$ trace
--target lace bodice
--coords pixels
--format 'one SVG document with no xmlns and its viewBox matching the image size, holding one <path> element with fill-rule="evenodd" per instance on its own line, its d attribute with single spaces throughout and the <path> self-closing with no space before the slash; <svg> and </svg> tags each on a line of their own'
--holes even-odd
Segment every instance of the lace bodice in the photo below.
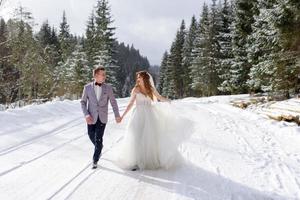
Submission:
<svg viewBox="0 0 300 200">
<path fill-rule="evenodd" d="M 150 97 L 146 96 L 143 94 L 139 92 L 140 93 L 136 93 L 136 104 L 137 106 L 142 105 L 151 105 L 152 101 Z"/>
</svg>

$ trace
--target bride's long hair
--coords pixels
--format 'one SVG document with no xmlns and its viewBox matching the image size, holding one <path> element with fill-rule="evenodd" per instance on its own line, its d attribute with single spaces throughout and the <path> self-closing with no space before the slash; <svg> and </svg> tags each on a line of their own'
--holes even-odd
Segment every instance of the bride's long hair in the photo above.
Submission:
<svg viewBox="0 0 300 200">
<path fill-rule="evenodd" d="M 154 94 L 153 90 L 154 90 L 152 86 L 151 85 L 150 81 L 150 77 L 147 71 L 140 71 L 136 73 L 136 83 L 135 87 L 138 88 L 139 88 L 139 86 L 137 82 L 138 75 L 143 79 L 146 91 L 145 90 L 146 94 L 145 95 L 150 97 L 152 101 L 153 99 L 154 101 Z"/>
</svg>

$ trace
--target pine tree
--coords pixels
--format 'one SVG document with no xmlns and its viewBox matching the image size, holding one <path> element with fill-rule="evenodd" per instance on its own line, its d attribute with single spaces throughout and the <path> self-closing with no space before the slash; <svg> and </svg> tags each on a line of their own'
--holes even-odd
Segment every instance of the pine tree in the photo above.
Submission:
<svg viewBox="0 0 300 200">
<path fill-rule="evenodd" d="M 50 27 L 48 21 L 45 21 L 42 25 L 39 32 L 37 34 L 38 44 L 40 49 L 41 47 L 41 52 L 43 60 L 44 67 L 46 68 L 47 74 L 47 78 L 43 79 L 45 80 L 45 84 L 43 84 L 43 93 L 44 93 L 43 97 L 50 99 L 54 94 L 56 89 L 58 88 L 58 78 L 57 78 L 55 73 L 57 69 L 58 64 L 61 60 L 60 49 L 59 40 L 57 35 L 55 29 Z"/>
<path fill-rule="evenodd" d="M 69 24 L 68 24 L 65 11 L 63 11 L 63 14 L 62 21 L 60 24 L 59 35 L 58 35 L 60 46 L 60 50 L 62 61 L 63 62 L 65 62 L 68 58 L 72 52 L 72 50 L 71 37 Z"/>
<path fill-rule="evenodd" d="M 52 35 L 52 31 L 50 26 L 49 25 L 48 20 L 46 20 L 42 25 L 38 34 L 37 35 L 39 42 L 44 49 L 47 45 L 51 44 Z"/>
<path fill-rule="evenodd" d="M 289 51 L 291 47 L 290 45 L 295 42 L 295 35 L 297 38 L 297 33 L 293 31 L 295 22 L 294 20 L 297 12 L 293 13 L 295 5 L 291 4 L 291 1 L 280 1 L 274 0 L 262 1 L 258 1 L 259 9 L 259 14 L 255 16 L 255 22 L 252 27 L 253 33 L 249 38 L 251 45 L 249 49 L 249 55 L 250 61 L 253 66 L 250 72 L 250 79 L 248 83 L 251 88 L 251 90 L 255 92 L 260 91 L 266 92 L 271 95 L 280 95 L 289 98 L 291 93 L 295 93 L 297 91 L 297 87 L 300 71 L 299 64 L 297 64 L 297 57 L 299 56 L 299 52 L 293 50 Z M 292 43 L 288 40 L 292 38 Z"/>
<path fill-rule="evenodd" d="M 230 72 L 231 72 L 231 76 L 229 80 L 230 87 L 231 93 L 235 94 L 240 93 L 247 93 L 248 89 L 247 80 L 249 79 L 249 75 L 248 75 L 250 71 L 251 65 L 248 61 L 247 44 L 249 44 L 248 40 L 248 36 L 252 34 L 252 28 L 251 26 L 254 22 L 254 16 L 257 12 L 257 0 L 250 1 L 246 0 L 236 0 L 234 4 L 234 8 L 233 33 L 233 53 L 234 57 L 232 65 Z"/>
<path fill-rule="evenodd" d="M 91 16 L 90 16 L 87 24 L 86 33 L 86 43 L 84 47 L 85 51 L 87 55 L 88 61 L 88 65 L 90 69 L 90 73 L 92 73 L 92 71 L 95 65 L 94 56 L 95 58 L 96 49 L 95 42 L 96 40 L 95 35 L 96 37 L 95 24 L 95 19 L 94 12 L 92 12 Z"/>
<path fill-rule="evenodd" d="M 83 49 L 83 48 L 82 44 L 77 44 L 75 50 L 68 59 L 65 64 L 67 68 L 66 71 L 66 79 L 68 83 L 68 89 L 67 87 L 68 96 L 76 95 L 74 97 L 75 99 L 79 98 L 82 91 L 83 86 L 89 81 L 92 79 L 92 75 L 88 66 L 88 62 L 86 54 Z"/>
<path fill-rule="evenodd" d="M 74 44 L 73 37 L 70 33 L 70 28 L 67 19 L 65 11 L 64 10 L 62 18 L 62 22 L 60 23 L 60 27 L 58 36 L 60 48 L 59 49 L 60 56 L 60 60 L 54 71 L 55 83 L 56 87 L 57 86 L 56 90 L 55 95 L 59 96 L 63 96 L 66 92 L 68 89 L 67 78 L 67 72 L 70 67 L 67 62 L 72 53 L 74 49 Z"/>
<path fill-rule="evenodd" d="M 159 80 L 158 91 L 159 93 L 163 93 L 163 88 L 166 87 L 166 83 L 165 85 L 164 81 L 166 74 L 166 72 L 168 57 L 169 56 L 167 51 L 166 51 L 163 56 L 162 61 L 160 67 Z M 164 93 L 163 95 L 165 95 Z"/>
<path fill-rule="evenodd" d="M 208 95 L 209 90 L 208 86 L 209 84 L 208 80 L 209 72 L 209 67 L 208 69 L 210 58 L 210 52 L 209 47 L 210 49 L 209 26 L 209 14 L 208 7 L 205 3 L 203 6 L 202 16 L 201 14 L 199 25 L 196 33 L 196 37 L 194 43 L 194 47 L 192 51 L 193 60 L 190 68 L 191 70 L 192 88 L 195 92 L 196 95 Z"/>
<path fill-rule="evenodd" d="M 180 28 L 177 32 L 175 40 L 172 45 L 168 59 L 168 64 L 167 71 L 168 75 L 166 76 L 170 76 L 170 80 L 165 82 L 167 83 L 165 84 L 170 84 L 170 88 L 168 93 L 168 97 L 176 98 L 180 98 L 183 97 L 183 93 L 184 87 L 183 85 L 184 71 L 182 64 L 183 47 L 185 36 L 185 23 L 186 22 L 182 21 Z"/>
<path fill-rule="evenodd" d="M 48 21 L 47 21 L 42 24 L 42 25 L 39 32 L 37 34 L 38 43 L 40 44 L 41 48 L 43 48 L 44 56 L 46 60 L 47 63 L 49 63 L 50 71 L 54 71 L 55 65 L 56 67 L 58 63 L 61 59 L 60 54 L 60 46 L 58 37 L 54 27 L 52 28 L 49 26 Z"/>
<path fill-rule="evenodd" d="M 253 92 L 266 92 L 269 94 L 279 94 L 288 98 L 292 95 L 300 92 L 300 51 L 299 47 L 300 41 L 300 5 L 299 1 L 293 0 L 256 0 L 252 1 L 242 0 L 235 0 L 232 5 L 225 0 L 216 7 L 216 0 L 213 0 L 210 12 L 207 5 L 203 5 L 203 10 L 199 24 L 193 35 L 191 30 L 187 33 L 183 47 L 183 60 L 182 64 L 184 73 L 184 96 L 186 96 L 186 91 L 187 83 L 191 81 L 191 86 L 195 95 L 204 96 L 219 94 L 220 91 L 225 94 L 236 94 L 248 92 L 249 90 Z M 174 98 L 181 98 L 177 91 L 176 81 L 180 79 L 175 75 L 177 74 L 174 60 L 177 50 L 176 39 L 172 44 L 169 57 L 164 56 L 161 69 L 161 83 L 158 88 L 166 96 Z M 185 78 L 188 70 L 190 74 L 190 80 Z M 186 66 L 190 67 L 186 71 Z M 190 41 L 194 41 L 192 45 Z"/>
<path fill-rule="evenodd" d="M 194 42 L 196 37 L 196 33 L 198 26 L 195 16 L 193 16 L 191 20 L 191 24 L 190 25 L 189 30 L 185 38 L 185 41 L 183 46 L 182 61 L 182 65 L 184 72 L 183 80 L 184 92 L 184 97 L 189 96 L 192 94 L 191 85 L 192 82 L 191 77 L 191 71 L 190 67 L 192 62 L 194 58 L 193 57 L 192 51 L 194 47 Z"/>
<path fill-rule="evenodd" d="M 207 77 L 208 81 L 208 91 L 207 95 L 215 95 L 219 93 L 218 91 L 218 87 L 220 84 L 220 80 L 219 76 L 222 72 L 221 65 L 221 58 L 220 41 L 222 25 L 221 12 L 221 3 L 218 9 L 216 3 L 216 0 L 212 0 L 211 10 L 209 14 L 209 48 L 209 52 L 210 56 L 208 56 L 209 64 L 207 67 L 208 71 Z"/>
<path fill-rule="evenodd" d="M 50 99 L 55 96 L 63 96 L 73 98 L 78 98 L 84 84 L 91 80 L 93 66 L 103 63 L 109 63 L 109 65 L 103 64 L 107 69 L 108 73 L 108 82 L 113 80 L 112 72 L 116 73 L 116 77 L 121 80 L 120 83 L 115 81 L 118 85 L 118 96 L 125 96 L 129 94 L 135 82 L 135 72 L 141 70 L 147 70 L 150 66 L 148 59 L 140 54 L 138 50 L 131 46 L 120 45 L 113 36 L 113 32 L 115 28 L 111 28 L 111 20 L 108 10 L 107 1 L 99 1 L 96 14 L 91 16 L 87 31 L 87 38 L 82 37 L 70 34 L 70 30 L 67 20 L 65 12 L 63 14 L 62 21 L 58 30 L 58 34 L 54 27 L 51 28 L 47 20 L 44 22 L 36 34 L 33 33 L 34 22 L 30 12 L 21 7 L 16 10 L 14 19 L 9 19 L 7 23 L 2 19 L 0 19 L 0 103 L 10 103 L 15 101 L 30 102 L 35 99 L 45 98 Z M 116 62 L 122 67 L 115 71 L 112 70 Z M 116 48 L 120 51 L 116 53 Z M 102 12 L 106 9 L 107 12 Z"/>
<path fill-rule="evenodd" d="M 300 35 L 300 2 L 295 0 L 278 0 L 276 5 L 274 6 L 275 26 L 277 27 L 280 34 L 280 43 L 283 49 L 279 54 L 277 58 L 279 58 L 277 67 L 275 71 L 274 88 L 276 93 L 280 93 L 288 98 L 292 95 L 296 93 L 300 93 Z"/>
<path fill-rule="evenodd" d="M 174 73 L 173 63 L 169 55 L 167 58 L 167 63 L 164 74 L 165 73 L 163 81 L 164 85 L 163 84 L 162 94 L 168 98 L 174 98 L 176 95 L 175 77 L 175 71 Z M 175 45 L 174 46 L 174 41 L 172 45 L 170 51 L 175 50 L 173 50 Z"/>
<path fill-rule="evenodd" d="M 114 33 L 115 27 L 112 27 L 112 21 L 110 13 L 110 9 L 107 0 L 98 0 L 95 13 L 95 56 L 94 55 L 95 67 L 100 65 L 105 67 L 107 76 L 107 82 L 111 84 L 115 92 L 116 92 L 120 84 L 116 78 L 119 71 L 119 66 L 116 65 L 116 61 L 113 60 L 113 56 L 116 52 L 115 51 L 115 42 Z M 120 94 L 117 95 L 120 96 Z"/>
<path fill-rule="evenodd" d="M 123 43 L 119 44 L 120 43 L 116 43 L 115 45 L 117 49 L 116 54 L 114 54 L 113 59 L 117 61 L 117 66 L 120 66 L 120 70 L 117 74 L 117 79 L 120 83 L 120 88 L 119 86 L 117 94 L 121 94 L 122 97 L 128 97 L 131 93 L 133 87 L 134 87 L 136 80 L 136 73 L 137 71 L 146 70 L 148 71 L 149 67 L 150 69 L 150 64 L 147 58 L 147 57 L 142 56 L 139 51 L 140 50 L 135 49 L 133 45 L 130 46 Z"/>
<path fill-rule="evenodd" d="M 221 56 L 220 54 L 221 62 L 221 69 L 219 72 L 219 76 L 221 80 L 221 85 L 217 88 L 221 91 L 226 94 L 230 94 L 232 90 L 231 89 L 231 82 L 230 84 L 231 76 L 231 68 L 233 60 L 232 47 L 232 32 L 233 12 L 232 7 L 228 2 L 227 0 L 224 0 L 223 5 L 221 11 L 221 15 L 222 23 L 219 40 L 220 46 L 220 50 Z"/>
<path fill-rule="evenodd" d="M 265 1 L 259 1 L 259 14 L 255 17 L 255 21 L 252 27 L 253 33 L 249 37 L 249 43 L 251 43 L 249 50 L 249 60 L 252 65 L 250 72 L 250 78 L 248 81 L 249 86 L 252 91 L 259 91 L 270 92 L 274 90 L 273 80 L 277 63 L 277 58 L 278 54 L 281 50 L 279 38 L 279 33 L 277 29 L 274 25 L 274 21 L 276 17 L 272 14 L 274 9 L 274 0 L 267 0 Z"/>
<path fill-rule="evenodd" d="M 8 42 L 9 35 L 8 26 L 3 18 L 1 18 L 0 21 L 0 92 L 0 103 L 4 104 L 7 103 L 11 103 L 16 97 L 17 92 L 18 88 L 16 87 L 16 83 L 18 76 L 18 72 L 17 70 L 10 61 L 9 59 L 11 55 L 11 49 L 9 46 L 9 40 Z"/>
<path fill-rule="evenodd" d="M 20 7 L 15 10 L 15 18 L 9 22 L 9 28 L 12 34 L 10 36 L 9 40 L 12 53 L 10 60 L 13 63 L 17 66 L 18 72 L 18 79 L 16 83 L 18 90 L 18 100 L 26 99 L 31 100 L 39 97 L 41 92 L 41 88 L 43 84 L 44 76 L 43 78 L 45 67 L 44 69 L 43 61 L 38 44 L 34 39 L 32 27 L 33 19 L 30 12 L 26 10 L 22 7 Z"/>
</svg>

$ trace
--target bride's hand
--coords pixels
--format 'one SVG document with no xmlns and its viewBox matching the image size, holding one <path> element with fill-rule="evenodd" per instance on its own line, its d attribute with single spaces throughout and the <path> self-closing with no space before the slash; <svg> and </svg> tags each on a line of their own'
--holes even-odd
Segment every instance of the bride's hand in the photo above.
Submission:
<svg viewBox="0 0 300 200">
<path fill-rule="evenodd" d="M 122 117 L 117 117 L 116 120 L 117 123 L 121 123 L 122 119 Z"/>
</svg>

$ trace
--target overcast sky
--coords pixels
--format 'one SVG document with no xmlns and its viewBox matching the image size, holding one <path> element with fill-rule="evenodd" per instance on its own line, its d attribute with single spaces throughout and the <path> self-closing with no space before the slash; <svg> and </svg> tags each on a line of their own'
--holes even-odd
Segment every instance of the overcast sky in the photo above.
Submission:
<svg viewBox="0 0 300 200">
<path fill-rule="evenodd" d="M 183 18 L 189 26 L 191 17 L 195 14 L 198 20 L 204 0 L 109 0 L 116 30 L 116 36 L 119 42 L 124 42 L 127 44 L 133 44 L 143 55 L 148 57 L 150 63 L 159 65 L 164 51 L 169 50 L 171 43 L 175 37 L 176 31 L 179 27 Z M 38 28 L 47 18 L 51 25 L 58 27 L 62 17 L 63 10 L 66 11 L 67 18 L 72 33 L 80 34 L 84 34 L 86 26 L 87 20 L 97 0 L 7 0 L 0 11 L 0 16 L 4 16 L 6 20 L 13 9 L 13 8 L 22 5 L 32 12 L 34 18 Z M 211 0 L 206 0 L 208 4 Z"/>
</svg>

